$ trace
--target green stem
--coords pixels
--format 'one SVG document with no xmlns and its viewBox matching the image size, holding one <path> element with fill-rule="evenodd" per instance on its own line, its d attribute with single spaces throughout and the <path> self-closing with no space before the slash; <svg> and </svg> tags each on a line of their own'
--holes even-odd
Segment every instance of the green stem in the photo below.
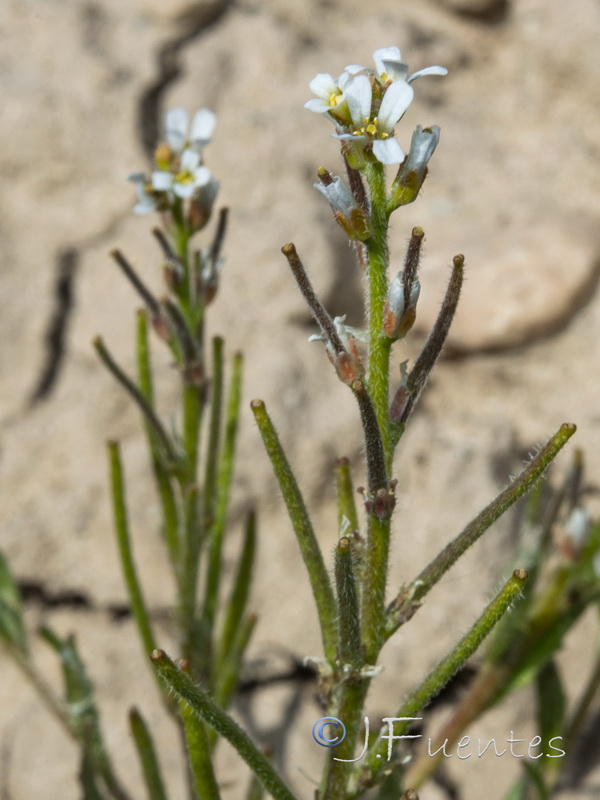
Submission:
<svg viewBox="0 0 600 800">
<path fill-rule="evenodd" d="M 185 383 L 183 391 L 183 440 L 186 463 L 186 481 L 187 485 L 195 483 L 197 474 L 198 455 L 201 419 L 203 409 L 202 388 L 193 383 Z"/>
<path fill-rule="evenodd" d="M 186 657 L 195 665 L 194 652 L 194 642 L 196 638 L 196 600 L 201 546 L 200 523 L 200 509 L 199 488 L 194 485 L 188 487 L 185 491 L 184 506 L 185 526 L 184 535 L 183 560 L 181 566 L 181 579 L 179 583 L 180 599 L 180 622 L 183 641 L 183 651 Z"/>
<path fill-rule="evenodd" d="M 206 455 L 205 480 L 203 490 L 203 532 L 209 531 L 214 522 L 218 491 L 217 485 L 223 402 L 223 339 L 219 337 L 213 337 L 213 362 L 210 399 L 210 415 L 209 432 Z"/>
<path fill-rule="evenodd" d="M 356 745 L 363 717 L 362 711 L 370 682 L 369 678 L 351 678 L 342 687 L 340 701 L 336 711 L 337 718 L 343 722 L 346 729 L 346 736 L 340 744 L 333 748 L 324 772 L 322 784 L 323 790 L 322 796 L 324 800 L 345 800 L 347 796 L 348 785 L 352 772 L 352 761 L 355 757 Z"/>
<path fill-rule="evenodd" d="M 369 263 L 368 277 L 369 287 L 369 391 L 376 413 L 384 449 L 388 477 L 391 471 L 392 450 L 390 444 L 390 429 L 388 412 L 389 394 L 389 360 L 392 341 L 384 336 L 382 328 L 384 307 L 388 292 L 388 270 L 389 256 L 387 240 L 389 216 L 386 209 L 387 203 L 384 166 L 378 162 L 365 165 L 365 172 L 370 189 L 372 236 L 366 241 Z"/>
<path fill-rule="evenodd" d="M 381 648 L 385 641 L 385 630 L 386 618 L 385 597 L 391 528 L 391 517 L 380 518 L 370 513 L 368 520 L 369 525 L 368 544 L 364 572 L 362 620 L 362 638 L 365 649 L 365 659 L 368 664 L 375 664 Z"/>
</svg>

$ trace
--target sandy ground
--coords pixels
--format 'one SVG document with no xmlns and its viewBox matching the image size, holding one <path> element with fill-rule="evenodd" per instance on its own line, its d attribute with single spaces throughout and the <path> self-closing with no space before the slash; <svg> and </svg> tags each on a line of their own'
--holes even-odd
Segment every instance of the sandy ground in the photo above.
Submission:
<svg viewBox="0 0 600 800">
<path fill-rule="evenodd" d="M 398 266 L 412 225 L 421 224 L 427 232 L 420 313 L 413 337 L 397 351 L 397 361 L 415 357 L 439 305 L 452 254 L 465 252 L 468 278 L 446 358 L 438 367 L 398 455 L 399 500 L 390 589 L 409 578 L 507 482 L 531 450 L 566 421 L 575 421 L 592 483 L 600 477 L 598 242 L 600 83 L 598 2 L 458 0 L 251 2 L 217 5 L 209 26 L 206 5 L 150 0 L 75 2 L 64 0 L 4 0 L 0 10 L 0 175 L 0 257 L 3 275 L 0 302 L 0 474 L 2 521 L 0 544 L 19 578 L 40 590 L 26 608 L 32 629 L 44 621 L 63 634 L 74 631 L 95 683 L 110 746 L 133 797 L 143 797 L 126 719 L 128 707 L 138 703 L 157 728 L 173 798 L 184 797 L 176 737 L 162 715 L 130 621 L 114 622 L 109 608 L 125 602 L 107 500 L 105 439 L 122 440 L 138 556 L 166 650 L 171 636 L 164 612 L 172 596 L 137 414 L 97 362 L 89 342 L 100 332 L 124 366 L 132 366 L 135 298 L 106 255 L 115 245 L 125 250 L 153 286 L 160 285 L 159 262 L 146 218 L 134 217 L 128 174 L 147 167 L 147 149 L 167 107 L 213 107 L 220 121 L 206 159 L 222 186 L 221 201 L 232 209 L 223 283 L 211 315 L 210 332 L 226 335 L 228 355 L 241 348 L 246 356 L 244 407 L 232 519 L 236 532 L 250 502 L 260 513 L 260 552 L 253 604 L 260 618 L 249 656 L 269 673 L 321 650 L 300 557 L 247 404 L 262 396 L 272 413 L 310 504 L 326 554 L 336 541 L 332 466 L 337 455 L 349 456 L 361 483 L 361 438 L 352 397 L 337 380 L 318 345 L 306 343 L 312 328 L 278 248 L 294 240 L 331 312 L 360 325 L 361 284 L 348 249 L 313 184 L 315 167 L 341 168 L 328 123 L 302 109 L 316 72 L 339 73 L 347 63 L 369 63 L 374 48 L 398 43 L 413 70 L 440 63 L 450 68 L 449 77 L 422 79 L 398 137 L 406 148 L 416 123 L 442 125 L 442 137 L 422 199 L 395 217 L 390 249 Z M 450 574 L 412 624 L 384 650 L 385 670 L 367 708 L 373 719 L 394 714 L 400 698 L 465 630 L 506 572 L 515 518 L 509 514 Z M 8 660 L 0 657 L 0 795 L 5 800 L 78 798 L 76 752 Z M 252 718 L 266 743 L 286 704 L 296 699 L 298 708 L 286 754 L 287 771 L 300 797 L 310 798 L 321 755 L 309 734 L 319 714 L 313 687 L 292 683 L 260 691 L 252 700 Z M 466 800 L 500 799 L 519 769 L 515 760 L 491 759 L 450 766 Z M 592 617 L 584 619 L 561 655 L 570 692 L 584 679 L 598 630 Z M 531 734 L 531 697 L 526 691 L 498 715 L 481 720 L 474 734 L 483 737 Z M 165 415 L 175 413 L 169 361 L 155 349 Z M 220 758 L 230 798 L 244 797 L 233 754 L 224 746 Z M 55 657 L 40 643 L 35 652 L 51 683 L 60 686 Z M 591 779 L 569 798 L 593 797 L 600 781 Z M 47 335 L 57 315 L 65 324 L 53 350 Z M 85 598 L 79 607 L 50 602 L 70 592 Z M 556 480 L 570 464 L 563 453 L 554 469 Z M 444 797 L 434 786 L 422 798 Z"/>
</svg>

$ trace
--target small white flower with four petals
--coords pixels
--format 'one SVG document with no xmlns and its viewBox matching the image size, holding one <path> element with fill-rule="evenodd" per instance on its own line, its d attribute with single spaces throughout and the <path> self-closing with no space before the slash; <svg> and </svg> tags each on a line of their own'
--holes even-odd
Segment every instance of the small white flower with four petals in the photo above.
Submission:
<svg viewBox="0 0 600 800">
<path fill-rule="evenodd" d="M 404 153 L 398 141 L 392 137 L 394 127 L 407 110 L 413 98 L 414 93 L 412 87 L 404 81 L 392 82 L 385 92 L 377 116 L 372 117 L 372 91 L 371 82 L 366 74 L 356 74 L 347 84 L 345 93 L 353 128 L 350 133 L 334 134 L 336 138 L 343 140 L 353 140 L 365 143 L 372 142 L 372 150 L 375 157 L 383 164 L 400 164 L 404 158 Z"/>
<path fill-rule="evenodd" d="M 204 108 L 195 113 L 190 129 L 187 110 L 181 107 L 169 110 L 165 115 L 166 139 L 171 150 L 176 154 L 181 153 L 186 147 L 199 151 L 210 142 L 216 125 L 216 115 L 208 109 Z"/>
<path fill-rule="evenodd" d="M 206 185 L 211 181 L 212 176 L 210 170 L 199 162 L 201 158 L 198 151 L 188 148 L 182 152 L 178 170 L 174 172 L 163 170 L 157 170 L 152 173 L 152 185 L 154 190 L 163 192 L 172 191 L 177 197 L 185 199 L 189 198 L 195 193 L 196 189 Z"/>
</svg>

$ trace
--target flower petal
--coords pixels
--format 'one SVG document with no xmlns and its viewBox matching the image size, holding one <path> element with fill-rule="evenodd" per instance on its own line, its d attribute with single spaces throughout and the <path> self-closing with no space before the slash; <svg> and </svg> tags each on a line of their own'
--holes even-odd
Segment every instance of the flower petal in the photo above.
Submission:
<svg viewBox="0 0 600 800">
<path fill-rule="evenodd" d="M 174 176 L 169 172 L 161 170 L 152 172 L 152 180 L 151 180 L 153 188 L 158 191 L 166 191 L 170 189 L 173 183 Z"/>
<path fill-rule="evenodd" d="M 193 120 L 191 131 L 191 140 L 194 145 L 199 146 L 204 146 L 210 142 L 216 125 L 217 117 L 211 110 L 204 108 L 195 113 Z"/>
<path fill-rule="evenodd" d="M 418 78 L 429 75 L 433 75 L 444 76 L 448 74 L 448 70 L 446 68 L 439 66 L 432 66 L 420 70 L 412 74 L 407 80 L 408 83 L 411 83 Z"/>
<path fill-rule="evenodd" d="M 337 85 L 333 78 L 330 74 L 322 73 L 318 73 L 309 83 L 309 87 L 313 93 L 324 100 L 328 100 L 331 95 L 337 92 Z"/>
<path fill-rule="evenodd" d="M 138 203 L 133 207 L 133 212 L 137 214 L 145 214 L 154 211 L 157 207 L 156 203 L 152 197 L 146 194 L 145 197 L 139 199 Z"/>
<path fill-rule="evenodd" d="M 208 185 L 212 179 L 212 174 L 210 170 L 206 166 L 202 165 L 193 171 L 194 173 L 194 183 L 195 187 L 202 187 Z"/>
<path fill-rule="evenodd" d="M 341 134 L 331 134 L 332 137 L 341 140 L 352 141 L 360 143 L 364 143 L 367 139 L 366 135 L 358 135 L 350 133 L 345 133 Z"/>
<path fill-rule="evenodd" d="M 373 153 L 380 162 L 387 165 L 400 164 L 404 159 L 404 153 L 398 142 L 395 138 L 389 138 L 384 140 L 375 140 L 373 143 Z"/>
<path fill-rule="evenodd" d="M 331 108 L 328 103 L 323 100 L 319 98 L 312 98 L 304 104 L 304 108 L 312 111 L 318 113 L 327 113 Z"/>
<path fill-rule="evenodd" d="M 180 167 L 181 171 L 191 171 L 195 170 L 198 166 L 200 162 L 200 154 L 195 150 L 188 148 L 182 152 Z"/>
<path fill-rule="evenodd" d="M 373 58 L 379 73 L 385 72 L 384 63 L 385 61 L 396 62 L 402 62 L 401 51 L 397 46 L 392 46 L 388 47 L 380 48 L 373 52 Z"/>
<path fill-rule="evenodd" d="M 346 84 L 345 90 L 346 98 L 352 121 L 356 129 L 360 129 L 370 117 L 371 112 L 372 94 L 371 85 L 369 79 L 366 75 L 361 74 L 356 76 Z"/>
<path fill-rule="evenodd" d="M 166 136 L 170 149 L 177 153 L 183 148 L 187 137 L 188 127 L 188 115 L 186 109 L 182 107 L 169 110 L 166 114 L 165 119 Z"/>
<path fill-rule="evenodd" d="M 414 96 L 414 91 L 405 81 L 394 81 L 387 89 L 382 100 L 378 115 L 379 126 L 382 131 L 389 133 L 408 108 Z"/>
<path fill-rule="evenodd" d="M 403 62 L 399 48 L 395 47 L 388 47 L 376 50 L 373 55 L 379 76 L 386 75 L 387 78 L 395 81 L 400 80 L 404 81 L 408 73 L 408 65 Z"/>
<path fill-rule="evenodd" d="M 185 199 L 190 198 L 193 194 L 196 188 L 194 181 L 184 182 L 186 183 L 174 181 L 173 186 L 173 191 L 175 195 L 181 198 Z"/>
<path fill-rule="evenodd" d="M 356 64 L 352 64 L 354 65 L 349 65 L 345 67 L 344 72 L 350 76 L 358 75 L 357 74 L 363 72 L 368 71 L 368 68 Z"/>
</svg>

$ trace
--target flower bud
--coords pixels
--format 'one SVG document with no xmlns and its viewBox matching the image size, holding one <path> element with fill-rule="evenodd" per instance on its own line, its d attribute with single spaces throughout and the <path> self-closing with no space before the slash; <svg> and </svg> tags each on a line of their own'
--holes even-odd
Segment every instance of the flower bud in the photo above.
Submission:
<svg viewBox="0 0 600 800">
<path fill-rule="evenodd" d="M 405 297 L 404 274 L 402 271 L 397 273 L 390 286 L 384 308 L 382 329 L 384 334 L 387 338 L 396 340 L 404 337 L 412 327 L 416 318 L 416 307 L 420 293 L 420 281 L 415 278 L 410 289 L 408 301 Z"/>
<path fill-rule="evenodd" d="M 390 201 L 393 209 L 413 202 L 416 198 L 426 177 L 428 169 L 427 165 L 437 146 L 440 136 L 440 126 L 433 126 L 424 129 L 419 125 L 415 130 L 412 137 L 410 149 L 408 155 L 400 166 L 396 177 L 392 185 Z"/>
<path fill-rule="evenodd" d="M 405 361 L 400 364 L 401 380 L 392 400 L 389 411 L 389 415 L 390 421 L 394 424 L 398 424 L 402 421 L 402 417 L 408 401 L 410 393 L 408 387 L 408 374 L 407 367 L 408 361 Z"/>
<path fill-rule="evenodd" d="M 371 237 L 371 229 L 369 217 L 355 200 L 350 191 L 338 176 L 333 177 L 322 167 L 318 172 L 321 182 L 313 185 L 325 196 L 331 207 L 336 220 L 344 230 L 350 239 L 363 241 Z"/>
<path fill-rule="evenodd" d="M 205 227 L 211 216 L 220 185 L 219 181 L 211 177 L 209 182 L 197 189 L 191 200 L 188 215 L 188 224 L 192 232 L 198 231 Z"/>
</svg>

